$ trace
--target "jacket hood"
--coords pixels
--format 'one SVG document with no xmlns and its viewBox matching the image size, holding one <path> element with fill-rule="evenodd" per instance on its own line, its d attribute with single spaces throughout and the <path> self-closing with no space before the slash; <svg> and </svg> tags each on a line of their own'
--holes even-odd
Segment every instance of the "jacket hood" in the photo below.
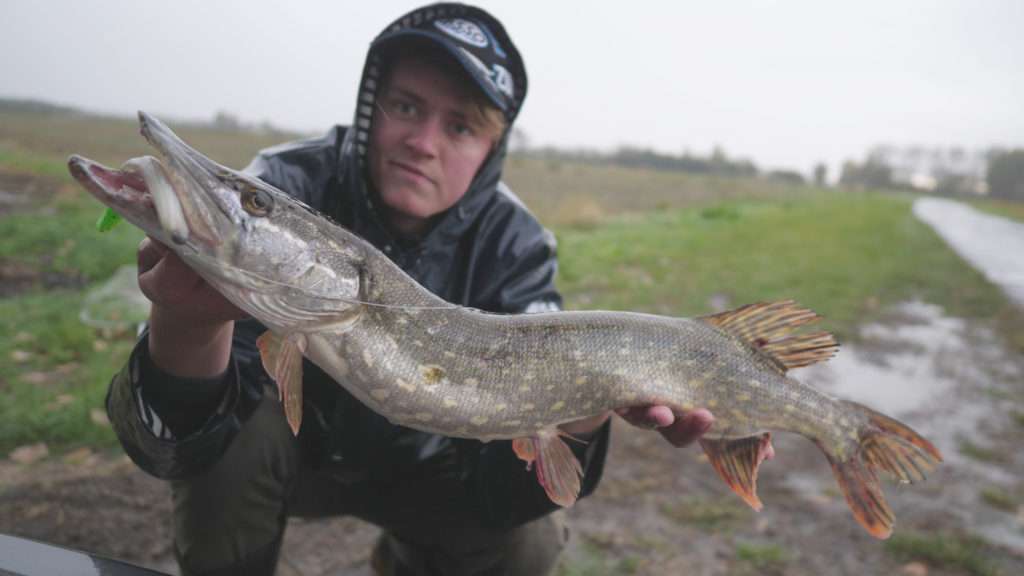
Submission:
<svg viewBox="0 0 1024 576">
<path fill-rule="evenodd" d="M 382 47 L 404 38 L 420 38 L 436 42 L 462 66 L 480 89 L 506 117 L 508 127 L 484 162 L 463 197 L 439 217 L 427 236 L 436 234 L 458 236 L 471 224 L 475 216 L 495 192 L 501 178 L 511 128 L 526 96 L 527 78 L 522 58 L 500 22 L 484 10 L 468 5 L 453 3 L 438 3 L 415 9 L 392 22 L 374 39 L 369 48 L 361 77 L 353 123 L 340 150 L 341 177 L 357 188 L 357 196 L 365 199 L 365 204 L 374 218 L 381 220 L 375 197 L 367 187 L 366 157 L 372 126 L 381 71 L 380 51 Z"/>
</svg>

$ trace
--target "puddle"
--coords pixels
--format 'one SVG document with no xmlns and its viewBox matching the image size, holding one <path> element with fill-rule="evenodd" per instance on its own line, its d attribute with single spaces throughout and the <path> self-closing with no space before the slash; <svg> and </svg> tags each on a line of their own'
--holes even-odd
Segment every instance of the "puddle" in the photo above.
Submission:
<svg viewBox="0 0 1024 576">
<path fill-rule="evenodd" d="M 960 202 L 938 198 L 920 198 L 914 202 L 913 211 L 918 218 L 929 225 L 959 254 L 981 272 L 993 283 L 1000 286 L 1018 305 L 1024 306 L 1024 230 L 1024 224 L 978 211 Z"/>
<path fill-rule="evenodd" d="M 908 302 L 893 309 L 890 321 L 862 326 L 858 343 L 842 346 L 838 355 L 828 362 L 794 372 L 797 378 L 841 398 L 857 401 L 903 421 L 931 440 L 943 454 L 945 461 L 920 489 L 901 490 L 898 497 L 904 505 L 948 512 L 959 518 L 963 527 L 1010 548 L 1024 553 L 1024 515 L 997 511 L 981 502 L 979 492 L 992 485 L 1013 489 L 1020 485 L 1024 462 L 999 434 L 1012 426 L 1007 415 L 1015 407 L 1013 394 L 1019 394 L 1024 376 L 1019 358 L 1005 348 L 998 335 L 988 328 L 944 315 L 940 307 L 920 302 Z M 981 462 L 960 453 L 965 438 L 979 446 L 990 447 L 1008 459 L 1004 462 Z M 793 474 L 787 482 L 800 493 L 814 493 L 813 486 L 826 487 L 830 477 Z M 889 482 L 887 492 L 896 486 Z"/>
<path fill-rule="evenodd" d="M 15 205 L 24 204 L 25 202 L 24 198 L 20 195 L 14 194 L 1 189 L 0 190 L 0 208 L 7 205 Z"/>
</svg>

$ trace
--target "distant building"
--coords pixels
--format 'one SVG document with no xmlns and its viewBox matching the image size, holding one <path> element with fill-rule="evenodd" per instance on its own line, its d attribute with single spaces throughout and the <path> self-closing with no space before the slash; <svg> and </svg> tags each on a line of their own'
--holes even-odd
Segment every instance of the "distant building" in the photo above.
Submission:
<svg viewBox="0 0 1024 576">
<path fill-rule="evenodd" d="M 874 147 L 869 153 L 869 157 L 885 163 L 892 169 L 892 180 L 894 184 L 900 184 L 924 191 L 961 192 L 973 193 L 981 195 L 987 194 L 986 171 L 990 150 L 966 150 L 962 147 L 930 148 L 919 146 L 898 147 L 889 145 L 882 145 Z"/>
</svg>

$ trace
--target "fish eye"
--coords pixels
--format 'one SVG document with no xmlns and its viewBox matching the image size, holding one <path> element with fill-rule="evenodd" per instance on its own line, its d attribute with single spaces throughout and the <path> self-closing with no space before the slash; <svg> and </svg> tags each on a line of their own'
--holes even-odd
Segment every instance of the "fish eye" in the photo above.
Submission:
<svg viewBox="0 0 1024 576">
<path fill-rule="evenodd" d="M 273 199 L 271 195 L 265 191 L 255 188 L 247 188 L 241 192 L 241 206 L 250 214 L 256 216 L 265 216 L 269 214 L 273 206 Z"/>
</svg>

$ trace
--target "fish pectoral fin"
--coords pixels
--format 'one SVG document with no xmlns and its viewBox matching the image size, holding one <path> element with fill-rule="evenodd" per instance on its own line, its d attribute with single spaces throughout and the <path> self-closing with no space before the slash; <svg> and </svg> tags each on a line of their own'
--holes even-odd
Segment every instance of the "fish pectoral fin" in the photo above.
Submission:
<svg viewBox="0 0 1024 576">
<path fill-rule="evenodd" d="M 820 320 L 820 316 L 792 300 L 751 304 L 737 309 L 699 318 L 705 323 L 716 327 L 736 337 L 768 358 L 782 372 L 829 359 L 838 352 L 838 343 L 830 333 L 822 331 L 800 334 L 791 334 L 801 327 Z"/>
<path fill-rule="evenodd" d="M 719 440 L 700 438 L 699 442 L 709 459 L 713 467 L 726 484 L 756 511 L 760 511 L 763 506 L 756 492 L 756 480 L 759 466 L 767 456 L 771 437 L 770 433 L 765 433 L 739 439 Z"/>
<path fill-rule="evenodd" d="M 306 337 L 302 333 L 294 332 L 283 338 L 268 330 L 258 338 L 257 342 L 264 368 L 268 374 L 278 384 L 279 398 L 283 406 L 287 421 L 294 435 L 298 434 L 302 419 L 302 389 L 303 378 L 302 361 L 306 346 Z"/>
<path fill-rule="evenodd" d="M 571 507 L 577 499 L 581 488 L 582 467 L 570 449 L 561 437 L 562 433 L 556 429 L 541 430 L 536 436 L 513 439 L 512 444 L 513 450 L 519 458 L 527 462 L 528 470 L 536 464 L 535 469 L 538 481 L 552 502 L 564 507 Z"/>
</svg>

